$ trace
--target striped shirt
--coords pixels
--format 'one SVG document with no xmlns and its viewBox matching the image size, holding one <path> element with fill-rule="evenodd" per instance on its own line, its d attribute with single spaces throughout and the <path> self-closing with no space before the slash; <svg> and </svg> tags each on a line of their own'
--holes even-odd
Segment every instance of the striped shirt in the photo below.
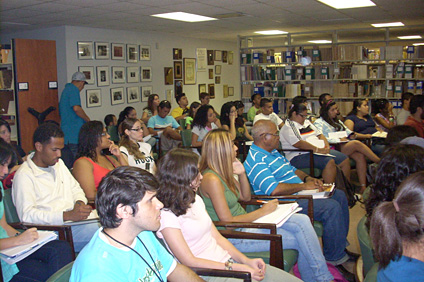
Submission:
<svg viewBox="0 0 424 282">
<path fill-rule="evenodd" d="M 296 168 L 291 166 L 290 162 L 275 149 L 271 153 L 253 144 L 250 148 L 248 155 L 244 163 L 244 166 L 250 183 L 253 188 L 254 194 L 259 195 L 270 195 L 280 183 L 287 183 L 296 184 L 303 183 L 299 177 L 295 174 Z"/>
</svg>

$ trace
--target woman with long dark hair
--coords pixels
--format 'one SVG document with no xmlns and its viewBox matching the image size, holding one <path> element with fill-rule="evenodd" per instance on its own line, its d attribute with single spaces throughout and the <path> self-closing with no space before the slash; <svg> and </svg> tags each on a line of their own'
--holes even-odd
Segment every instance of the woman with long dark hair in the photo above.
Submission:
<svg viewBox="0 0 424 282">
<path fill-rule="evenodd" d="M 379 269 L 377 277 L 377 281 L 382 282 L 390 282 L 401 281 L 405 282 L 420 281 L 424 281 L 424 177 L 424 172 L 422 171 L 411 175 L 402 182 L 392 201 L 385 201 L 378 206 L 373 213 L 371 222 L 370 235 L 372 239 L 376 257 L 379 262 Z"/>
<path fill-rule="evenodd" d="M 97 188 L 103 178 L 108 172 L 121 165 L 128 165 L 128 162 L 119 149 L 109 138 L 110 137 L 101 121 L 91 121 L 84 124 L 80 129 L 79 136 L 77 159 L 74 164 L 72 172 L 74 176 L 84 191 L 88 200 L 94 200 L 95 196 L 97 192 Z M 110 156 L 103 154 L 103 149 L 108 149 L 109 151 L 116 159 Z"/>
<path fill-rule="evenodd" d="M 247 129 L 243 120 L 243 117 L 239 117 L 235 102 L 227 102 L 222 106 L 221 111 L 220 121 L 221 121 L 222 128 L 228 130 L 230 133 L 232 138 L 238 140 L 248 140 L 253 141 L 253 139 L 249 133 Z"/>
<path fill-rule="evenodd" d="M 320 108 L 320 117 L 313 123 L 319 131 L 320 130 L 327 139 L 329 143 L 339 143 L 341 151 L 344 154 L 355 160 L 359 181 L 361 188 L 361 193 L 365 190 L 367 182 L 366 174 L 367 170 L 367 158 L 376 163 L 380 162 L 380 158 L 374 154 L 370 148 L 363 143 L 353 139 L 360 138 L 363 134 L 356 133 L 347 128 L 342 121 L 338 120 L 338 107 L 335 101 L 329 100 Z M 329 134 L 335 132 L 345 132 L 346 137 L 340 138 L 331 138 Z"/>
<path fill-rule="evenodd" d="M 202 180 L 202 176 L 198 169 L 198 156 L 193 152 L 182 149 L 173 149 L 164 156 L 159 162 L 156 176 L 159 182 L 159 188 L 156 197 L 162 202 L 164 206 L 161 212 L 161 226 L 157 233 L 158 237 L 164 239 L 168 248 L 182 264 L 192 267 L 198 267 L 218 269 L 230 269 L 250 272 L 256 281 L 299 281 L 298 279 L 279 269 L 265 264 L 262 259 L 252 259 L 248 258 L 234 247 L 230 242 L 221 235 L 213 224 L 205 209 L 204 203 L 201 197 L 196 194 Z M 221 281 L 236 282 L 238 279 L 203 277 L 207 281 Z"/>
<path fill-rule="evenodd" d="M 195 116 L 197 112 L 201 105 L 199 102 L 195 101 L 193 102 L 192 102 L 189 108 L 188 115 L 185 120 L 185 123 L 186 129 L 192 129 L 192 124 Z"/>
<path fill-rule="evenodd" d="M 159 96 L 156 94 L 150 94 L 148 98 L 147 107 L 146 106 L 143 110 L 143 113 L 141 119 L 145 124 L 147 124 L 149 119 L 153 116 L 158 114 L 158 109 L 157 109 L 160 102 Z"/>
<path fill-rule="evenodd" d="M 393 112 L 393 105 L 386 99 L 379 99 L 374 102 L 375 120 L 378 125 L 379 125 L 380 129 L 386 132 L 390 129 L 396 126 L 396 121 Z"/>
<path fill-rule="evenodd" d="M 192 124 L 192 146 L 197 147 L 202 146 L 202 141 L 204 137 L 210 130 L 218 128 L 216 115 L 214 109 L 211 105 L 202 105 L 198 110 Z"/>
</svg>

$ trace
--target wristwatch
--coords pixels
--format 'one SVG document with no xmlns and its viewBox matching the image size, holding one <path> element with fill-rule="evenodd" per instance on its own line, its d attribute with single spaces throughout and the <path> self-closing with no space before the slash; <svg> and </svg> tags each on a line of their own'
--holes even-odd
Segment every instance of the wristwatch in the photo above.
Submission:
<svg viewBox="0 0 424 282">
<path fill-rule="evenodd" d="M 232 266 L 234 262 L 235 261 L 231 258 L 229 258 L 225 263 L 225 269 L 228 270 L 233 270 L 232 267 Z"/>
</svg>

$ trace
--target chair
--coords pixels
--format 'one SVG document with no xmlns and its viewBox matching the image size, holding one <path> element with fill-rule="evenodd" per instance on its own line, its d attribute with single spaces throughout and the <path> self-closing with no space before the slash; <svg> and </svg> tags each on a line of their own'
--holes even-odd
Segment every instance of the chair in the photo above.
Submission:
<svg viewBox="0 0 424 282">
<path fill-rule="evenodd" d="M 60 269 L 49 278 L 46 282 L 68 282 L 70 278 L 71 274 L 72 268 L 74 261 L 71 262 Z"/>
<path fill-rule="evenodd" d="M 113 126 L 113 125 L 111 126 L 107 126 L 106 128 L 107 132 L 110 136 L 110 140 L 116 142 L 114 143 L 118 143 L 120 140 L 119 133 L 118 135 L 118 130 L 117 126 Z"/>
<path fill-rule="evenodd" d="M 28 223 L 21 223 L 16 210 L 16 209 L 12 200 L 11 192 L 12 188 L 4 191 L 4 196 L 3 198 L 6 220 L 8 224 L 16 229 L 25 229 L 35 227 L 40 230 L 56 231 L 59 235 L 59 239 L 66 241 L 70 244 L 72 253 L 73 259 L 75 259 L 75 254 L 73 240 L 72 231 L 71 226 L 65 225 L 44 225 Z"/>
<path fill-rule="evenodd" d="M 181 119 L 178 121 L 180 125 L 182 130 L 185 130 L 186 128 L 186 120 L 185 119 Z"/>
<path fill-rule="evenodd" d="M 379 265 L 379 263 L 375 263 L 372 267 L 368 272 L 363 282 L 376 282 L 377 280 L 377 276 Z"/>
<path fill-rule="evenodd" d="M 359 222 L 357 228 L 357 235 L 361 251 L 361 253 L 363 261 L 363 273 L 364 277 L 366 277 L 368 273 L 377 261 L 375 259 L 372 246 L 371 239 L 369 235 L 368 230 L 365 224 L 367 218 L 365 215 Z"/>
<path fill-rule="evenodd" d="M 192 141 L 192 130 L 190 129 L 185 129 L 180 132 L 182 140 L 182 143 L 183 147 L 187 148 L 191 147 Z"/>
</svg>

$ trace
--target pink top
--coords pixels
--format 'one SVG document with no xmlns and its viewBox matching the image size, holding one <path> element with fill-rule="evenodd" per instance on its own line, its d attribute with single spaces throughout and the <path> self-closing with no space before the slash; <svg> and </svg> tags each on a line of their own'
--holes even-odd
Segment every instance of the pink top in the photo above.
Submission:
<svg viewBox="0 0 424 282">
<path fill-rule="evenodd" d="M 85 157 L 80 157 L 87 160 L 93 165 L 93 172 L 96 190 L 97 190 L 100 183 L 103 178 L 110 170 L 101 166 L 93 161 L 92 159 Z M 107 157 L 109 156 L 105 156 L 111 163 L 115 169 L 115 164 Z"/>
<path fill-rule="evenodd" d="M 161 214 L 161 225 L 156 235 L 163 240 L 162 230 L 169 227 L 172 228 L 180 229 L 184 238 L 192 253 L 196 257 L 224 263 L 231 257 L 226 250 L 217 244 L 216 240 L 212 236 L 212 222 L 205 208 L 205 204 L 200 196 L 196 195 L 195 201 L 187 211 L 187 213 L 178 217 L 172 212 L 170 210 L 162 209 Z M 167 245 L 169 251 L 171 251 Z"/>
</svg>

